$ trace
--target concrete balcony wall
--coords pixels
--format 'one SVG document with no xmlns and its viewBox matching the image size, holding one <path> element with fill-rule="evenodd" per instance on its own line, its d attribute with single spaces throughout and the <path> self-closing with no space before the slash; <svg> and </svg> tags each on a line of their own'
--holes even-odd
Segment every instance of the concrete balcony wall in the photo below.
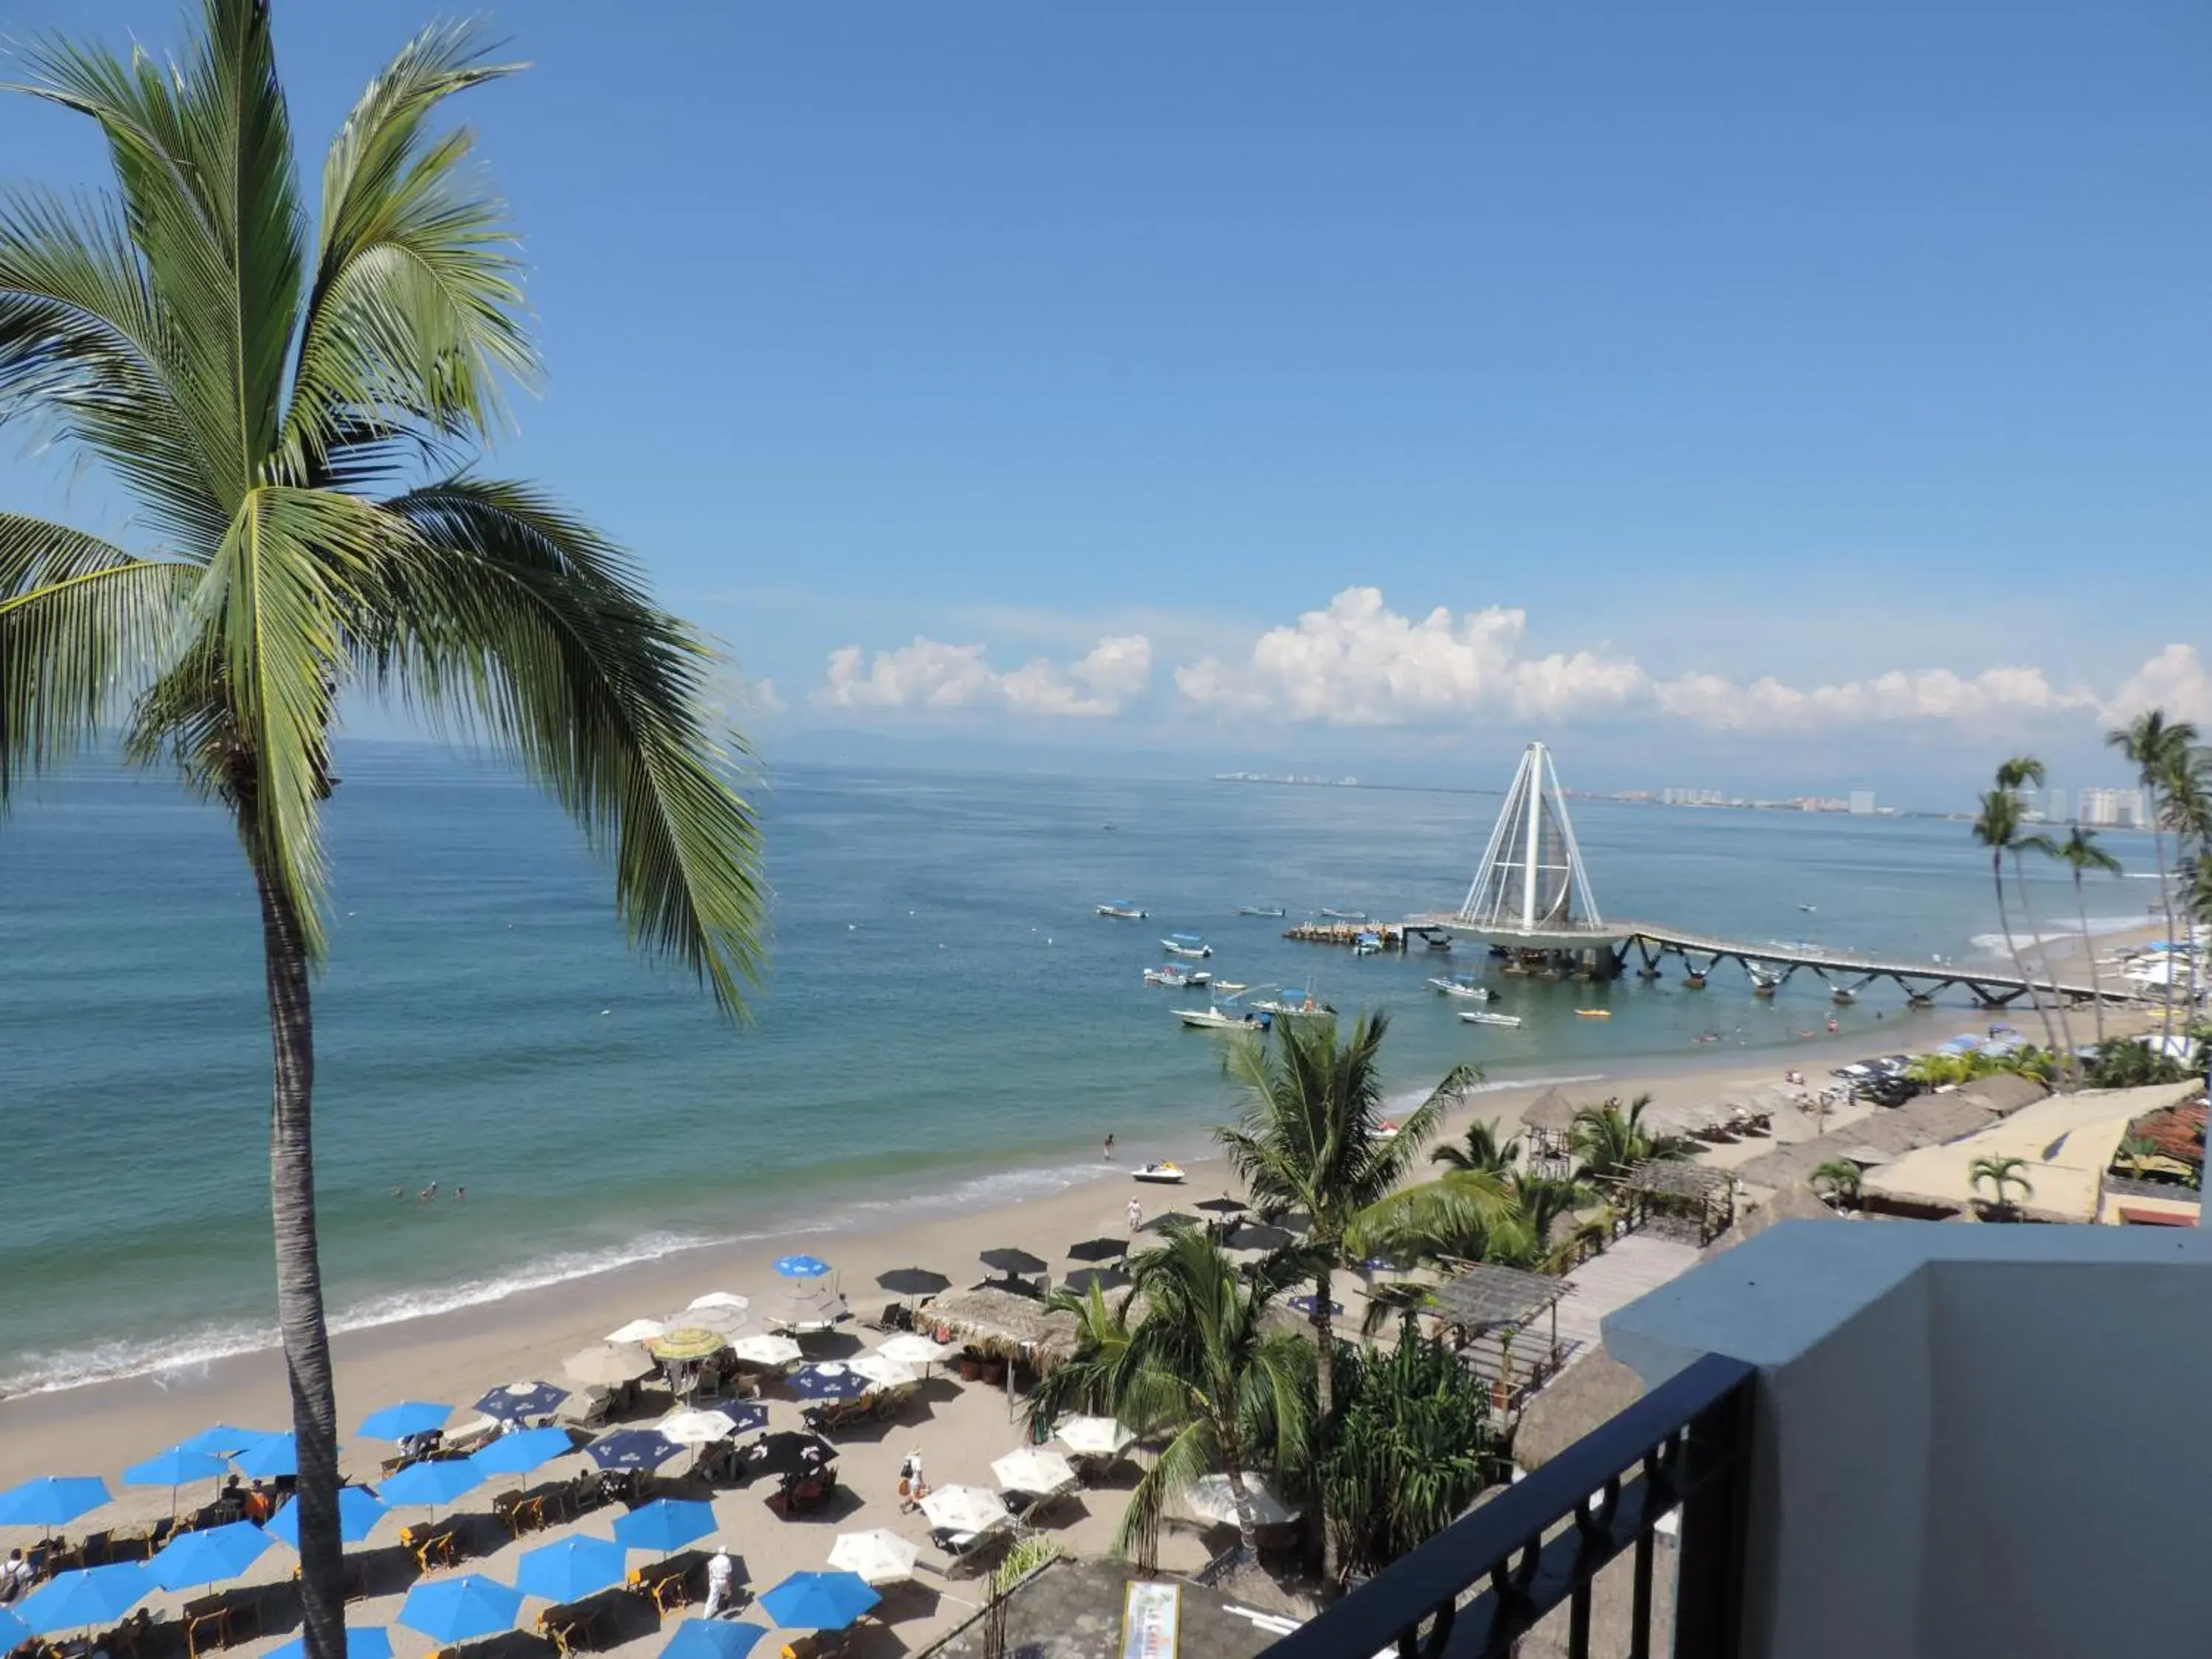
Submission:
<svg viewBox="0 0 2212 1659">
<path fill-rule="evenodd" d="M 1607 1318 L 1607 1348 L 1656 1382 L 1705 1352 L 1729 1354 L 1762 1369 L 1745 1599 L 1746 1650 L 1756 1659 L 1812 1659 L 1815 1656 L 2040 1656 L 2212 1650 L 2212 1535 L 2203 1520 L 2212 1462 L 2212 1243 L 2193 1231 L 1893 1223 L 1843 1226 L 1786 1222 Z"/>
</svg>

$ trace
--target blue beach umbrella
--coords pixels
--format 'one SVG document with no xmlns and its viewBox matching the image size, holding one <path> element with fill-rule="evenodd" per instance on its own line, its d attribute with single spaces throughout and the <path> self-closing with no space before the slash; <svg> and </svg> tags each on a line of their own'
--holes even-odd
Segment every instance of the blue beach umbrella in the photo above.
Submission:
<svg viewBox="0 0 2212 1659">
<path fill-rule="evenodd" d="M 471 1574 L 429 1583 L 418 1583 L 406 1597 L 394 1620 L 441 1644 L 451 1644 L 512 1630 L 522 1601 L 522 1592 L 490 1578 Z"/>
<path fill-rule="evenodd" d="M 579 1535 L 533 1549 L 520 1557 L 515 1570 L 515 1586 L 523 1593 L 563 1603 L 585 1596 L 621 1582 L 626 1568 L 626 1553 L 621 1546 L 599 1538 Z"/>
<path fill-rule="evenodd" d="M 764 1407 L 752 1402 L 728 1402 L 709 1407 L 731 1421 L 733 1433 L 747 1433 L 763 1429 L 768 1423 L 768 1413 Z"/>
<path fill-rule="evenodd" d="M 268 1431 L 244 1429 L 224 1424 L 216 1424 L 183 1440 L 173 1449 L 179 1452 L 206 1452 L 225 1458 L 265 1437 Z"/>
<path fill-rule="evenodd" d="M 61 1526 L 110 1500 L 111 1494 L 104 1482 L 96 1477 L 38 1477 L 0 1494 L 0 1526 Z"/>
<path fill-rule="evenodd" d="M 556 1457 L 564 1455 L 576 1449 L 567 1429 L 550 1426 L 504 1435 L 474 1454 L 470 1460 L 488 1474 L 523 1474 Z"/>
<path fill-rule="evenodd" d="M 773 1264 L 775 1272 L 784 1277 L 812 1279 L 824 1277 L 832 1271 L 830 1265 L 810 1255 L 799 1254 L 781 1257 Z"/>
<path fill-rule="evenodd" d="M 447 1503 L 483 1484 L 489 1476 L 472 1459 L 438 1459 L 416 1463 L 382 1481 L 378 1495 L 387 1506 L 438 1506 Z"/>
<path fill-rule="evenodd" d="M 338 1508 L 342 1543 L 363 1542 L 388 1510 L 386 1504 L 367 1488 L 348 1485 L 338 1491 Z M 298 1545 L 298 1520 L 296 1502 L 288 1502 L 268 1522 L 264 1529 L 268 1535 L 297 1550 Z"/>
<path fill-rule="evenodd" d="M 501 1421 L 549 1416 L 568 1396 L 568 1391 L 544 1381 L 524 1381 L 495 1388 L 477 1401 L 473 1409 Z"/>
<path fill-rule="evenodd" d="M 33 1633 L 28 1626 L 5 1607 L 0 1607 L 0 1651 L 11 1652 L 17 1647 L 32 1638 Z"/>
<path fill-rule="evenodd" d="M 346 1659 L 392 1659 L 392 1646 L 387 1630 L 380 1626 L 362 1628 L 348 1628 L 346 1633 Z M 295 1638 L 271 1650 L 264 1659 L 306 1659 L 305 1638 Z"/>
<path fill-rule="evenodd" d="M 870 1389 L 869 1382 L 841 1364 L 805 1364 L 785 1381 L 792 1391 L 805 1400 L 842 1401 L 855 1399 Z"/>
<path fill-rule="evenodd" d="M 856 1574 L 842 1571 L 795 1573 L 760 1596 L 760 1605 L 782 1628 L 823 1630 L 845 1628 L 880 1601 L 880 1595 Z"/>
<path fill-rule="evenodd" d="M 645 1471 L 656 1468 L 684 1449 L 681 1445 L 653 1430 L 625 1430 L 603 1436 L 586 1448 L 586 1454 L 599 1468 L 611 1470 Z"/>
<path fill-rule="evenodd" d="M 179 1590 L 224 1582 L 240 1577 L 270 1546 L 271 1540 L 260 1527 L 241 1520 L 214 1528 L 182 1533 L 171 1540 L 149 1565 L 155 1583 L 162 1589 Z"/>
<path fill-rule="evenodd" d="M 421 1401 L 403 1401 L 379 1409 L 362 1421 L 356 1432 L 362 1437 L 390 1442 L 396 1442 L 441 1429 L 452 1414 L 453 1407 L 443 1404 Z"/>
<path fill-rule="evenodd" d="M 717 1525 L 711 1504 L 696 1500 L 659 1498 L 616 1520 L 612 1529 L 616 1541 L 626 1549 L 654 1552 L 664 1555 L 714 1531 Z"/>
<path fill-rule="evenodd" d="M 210 1452 L 190 1449 L 181 1446 L 173 1447 L 125 1470 L 122 1479 L 126 1485 L 174 1487 L 199 1480 L 217 1480 L 227 1472 L 227 1462 L 222 1455 Z"/>
<path fill-rule="evenodd" d="M 1309 1293 L 1290 1297 L 1287 1304 L 1292 1309 L 1310 1316 L 1316 1311 L 1317 1296 Z M 1346 1310 L 1343 1304 L 1332 1301 L 1329 1305 L 1332 1317 L 1342 1316 Z"/>
<path fill-rule="evenodd" d="M 123 1562 L 60 1573 L 27 1597 L 16 1607 L 17 1617 L 36 1634 L 45 1635 L 110 1624 L 159 1587 L 143 1563 Z"/>
<path fill-rule="evenodd" d="M 769 1633 L 764 1627 L 739 1622 L 695 1618 L 684 1620 L 661 1650 L 662 1659 L 743 1659 L 760 1639 Z"/>
<path fill-rule="evenodd" d="M 232 1455 L 230 1461 L 240 1474 L 254 1478 L 270 1479 L 295 1477 L 298 1474 L 295 1438 L 291 1431 L 265 1435 Z"/>
</svg>

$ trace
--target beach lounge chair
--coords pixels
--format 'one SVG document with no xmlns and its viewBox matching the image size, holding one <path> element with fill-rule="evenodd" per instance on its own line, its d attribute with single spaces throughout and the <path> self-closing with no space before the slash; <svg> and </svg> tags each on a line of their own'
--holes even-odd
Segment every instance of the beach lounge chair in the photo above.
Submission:
<svg viewBox="0 0 2212 1659">
<path fill-rule="evenodd" d="M 420 1570 L 426 1573 L 436 1567 L 454 1565 L 459 1558 L 458 1530 L 449 1524 L 441 1532 L 426 1526 L 402 1528 L 399 1542 L 415 1559 Z"/>
<path fill-rule="evenodd" d="M 625 1581 L 626 1587 L 653 1605 L 657 1613 L 665 1614 L 672 1608 L 689 1605 L 689 1564 L 665 1561 L 631 1570 Z"/>
<path fill-rule="evenodd" d="M 494 1495 L 492 1501 L 493 1514 L 508 1528 L 511 1537 L 519 1538 L 529 1528 L 521 1513 L 527 1500 L 525 1492 L 520 1489 L 514 1489 Z"/>
<path fill-rule="evenodd" d="M 592 1602 L 552 1606 L 540 1614 L 536 1626 L 537 1634 L 552 1644 L 562 1659 L 575 1652 L 589 1650 L 595 1644 L 600 1606 Z"/>
</svg>

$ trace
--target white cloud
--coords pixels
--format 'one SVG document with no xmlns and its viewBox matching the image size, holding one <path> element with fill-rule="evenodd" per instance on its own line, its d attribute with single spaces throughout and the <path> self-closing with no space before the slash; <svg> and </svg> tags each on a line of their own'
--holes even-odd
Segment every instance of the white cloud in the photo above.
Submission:
<svg viewBox="0 0 2212 1659">
<path fill-rule="evenodd" d="M 1942 668 L 1892 671 L 1863 679 L 1800 687 L 1769 676 L 1742 684 L 1702 671 L 1660 680 L 1634 659 L 1600 647 L 1534 658 L 1522 654 L 1526 612 L 1496 607 L 1457 615 L 1440 607 L 1417 621 L 1390 610 L 1376 587 L 1346 587 L 1324 608 L 1261 634 L 1243 662 L 1209 656 L 1176 671 L 1176 684 L 1189 702 L 1224 715 L 1262 714 L 1342 726 L 1439 724 L 1487 713 L 1553 721 L 1637 708 L 1721 730 L 1778 731 L 1924 720 L 1990 730 L 2044 717 L 2094 713 L 2102 704 L 2092 691 L 2057 687 L 2037 667 L 2001 666 L 1967 675 Z M 2212 681 L 2189 647 L 2173 647 L 2146 665 L 2121 695 L 2164 702 L 2176 714 L 2212 702 Z"/>
<path fill-rule="evenodd" d="M 2105 709 L 2105 718 L 2114 725 L 2123 724 L 2152 708 L 2161 708 L 2171 720 L 2192 721 L 2203 728 L 2212 728 L 2212 677 L 2192 646 L 2172 643 L 2147 662 L 2118 689 Z"/>
<path fill-rule="evenodd" d="M 1152 668 L 1152 647 L 1143 635 L 1102 639 L 1089 653 L 1065 668 L 1041 657 L 1003 675 L 990 665 L 981 644 L 951 645 L 918 635 L 911 645 L 869 655 L 858 645 L 831 652 L 825 684 L 813 693 L 811 701 L 823 708 L 935 712 L 996 708 L 1024 716 L 1095 718 L 1116 714 L 1148 688 Z"/>
</svg>

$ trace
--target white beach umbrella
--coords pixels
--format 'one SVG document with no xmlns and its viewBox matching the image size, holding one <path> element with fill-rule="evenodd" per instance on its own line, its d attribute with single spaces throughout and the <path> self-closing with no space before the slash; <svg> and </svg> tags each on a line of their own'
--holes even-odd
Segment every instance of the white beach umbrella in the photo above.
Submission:
<svg viewBox="0 0 2212 1659">
<path fill-rule="evenodd" d="M 1011 1512 L 997 1493 L 977 1486 L 954 1485 L 933 1490 L 922 1499 L 921 1509 L 932 1525 L 960 1533 L 980 1533 L 1011 1519 Z"/>
<path fill-rule="evenodd" d="M 1075 1481 L 1076 1473 L 1066 1458 L 1058 1453 L 1038 1448 L 1022 1448 L 995 1460 L 990 1467 L 1004 1490 L 1038 1495 L 1052 1492 Z"/>
<path fill-rule="evenodd" d="M 878 1352 L 866 1352 L 844 1362 L 845 1369 L 863 1378 L 877 1388 L 889 1389 L 908 1386 L 920 1381 L 918 1374 L 906 1366 L 884 1358 Z"/>
<path fill-rule="evenodd" d="M 927 1366 L 942 1362 L 957 1352 L 955 1345 L 937 1343 L 929 1337 L 918 1334 L 906 1334 L 893 1337 L 878 1346 L 873 1352 L 885 1360 L 904 1366 Z"/>
<path fill-rule="evenodd" d="M 619 1345 L 641 1343 L 648 1339 L 660 1336 L 669 1328 L 664 1322 L 645 1318 L 634 1319 L 608 1334 L 602 1340 L 610 1344 Z"/>
<path fill-rule="evenodd" d="M 1176 1497 L 1173 1508 L 1178 1513 L 1206 1524 L 1240 1525 L 1237 1506 L 1226 1476 L 1218 1474 L 1204 1476 Z M 1243 1487 L 1256 1525 L 1279 1525 L 1296 1519 L 1299 1511 L 1287 1505 L 1256 1474 L 1247 1472 L 1243 1477 Z"/>
<path fill-rule="evenodd" d="M 730 1351 L 737 1358 L 750 1364 L 764 1366 L 782 1366 L 794 1363 L 801 1358 L 802 1351 L 795 1341 L 782 1336 L 769 1334 L 755 1334 L 737 1338 L 730 1343 Z"/>
<path fill-rule="evenodd" d="M 684 1410 L 672 1414 L 653 1425 L 655 1430 L 668 1439 L 680 1444 L 696 1447 L 729 1438 L 736 1431 L 731 1419 L 719 1412 L 704 1410 Z"/>
<path fill-rule="evenodd" d="M 585 1384 L 611 1388 L 652 1375 L 658 1369 L 656 1362 L 640 1347 L 632 1345 L 601 1343 L 572 1354 L 563 1364 L 569 1378 Z"/>
<path fill-rule="evenodd" d="M 681 1326 L 708 1329 L 726 1335 L 743 1328 L 750 1321 L 744 1310 L 720 1304 L 692 1306 L 679 1315 L 672 1315 L 668 1322 L 671 1327 Z"/>
<path fill-rule="evenodd" d="M 1076 1455 L 1109 1456 L 1119 1454 L 1134 1441 L 1134 1435 L 1114 1419 L 1095 1416 L 1075 1416 L 1060 1421 L 1055 1437 Z"/>
<path fill-rule="evenodd" d="M 888 1530 L 880 1528 L 838 1534 L 826 1563 L 832 1569 L 853 1573 L 872 1586 L 901 1582 L 912 1577 L 919 1555 L 918 1546 Z"/>
<path fill-rule="evenodd" d="M 706 1293 L 694 1299 L 688 1306 L 695 1313 L 701 1309 L 724 1308 L 743 1313 L 750 1306 L 747 1297 L 735 1293 L 717 1291 Z"/>
</svg>

